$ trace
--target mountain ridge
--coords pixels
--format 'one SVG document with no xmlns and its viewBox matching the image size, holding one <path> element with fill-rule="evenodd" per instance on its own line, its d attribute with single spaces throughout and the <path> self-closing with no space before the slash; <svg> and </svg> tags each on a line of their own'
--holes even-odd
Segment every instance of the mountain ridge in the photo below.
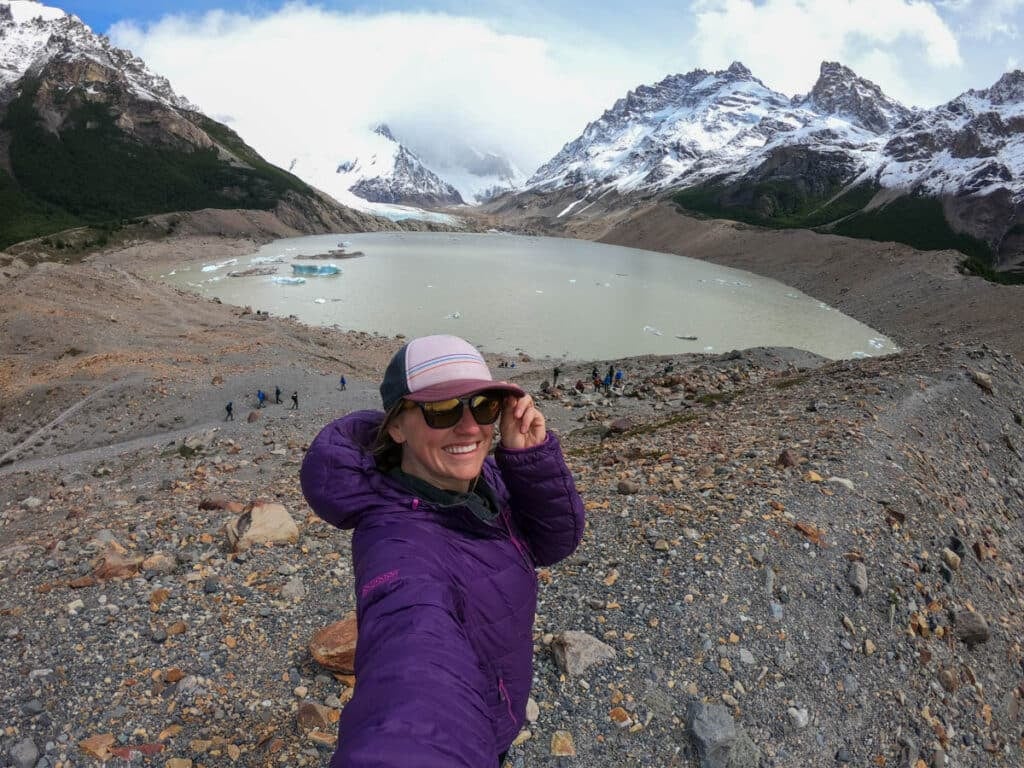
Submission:
<svg viewBox="0 0 1024 768">
<path fill-rule="evenodd" d="M 837 62 L 825 61 L 810 92 L 790 98 L 768 88 L 738 61 L 717 73 L 699 69 L 631 90 L 537 170 L 522 188 L 492 210 L 550 197 L 569 202 L 555 218 L 609 210 L 620 199 L 625 206 L 643 197 L 672 195 L 681 206 L 698 213 L 774 227 L 825 227 L 840 234 L 903 242 L 922 248 L 956 247 L 978 268 L 1010 271 L 1024 269 L 1024 72 L 1008 72 L 989 88 L 969 91 L 934 109 L 908 108 L 886 95 L 880 87 Z"/>
<path fill-rule="evenodd" d="M 320 232 L 368 221 L 293 175 L 267 162 L 232 130 L 205 115 L 130 52 L 113 47 L 105 37 L 97 35 L 74 15 L 26 0 L 0 1 L 0 34 L 6 43 L 0 50 L 0 247 L 82 225 L 100 225 L 107 231 L 121 227 L 127 220 L 146 215 L 205 208 L 282 210 L 301 231 Z"/>
</svg>

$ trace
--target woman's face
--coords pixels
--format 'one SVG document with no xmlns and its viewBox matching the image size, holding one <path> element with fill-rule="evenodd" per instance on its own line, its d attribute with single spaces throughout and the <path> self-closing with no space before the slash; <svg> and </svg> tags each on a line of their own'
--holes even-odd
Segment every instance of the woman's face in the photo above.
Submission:
<svg viewBox="0 0 1024 768">
<path fill-rule="evenodd" d="M 388 434 L 402 449 L 401 469 L 405 472 L 426 481 L 439 488 L 467 493 L 472 481 L 479 475 L 493 439 L 494 425 L 478 425 L 468 409 L 464 407 L 461 419 L 453 428 L 437 429 L 428 427 L 419 408 L 409 408 L 401 411 L 388 427 Z"/>
</svg>

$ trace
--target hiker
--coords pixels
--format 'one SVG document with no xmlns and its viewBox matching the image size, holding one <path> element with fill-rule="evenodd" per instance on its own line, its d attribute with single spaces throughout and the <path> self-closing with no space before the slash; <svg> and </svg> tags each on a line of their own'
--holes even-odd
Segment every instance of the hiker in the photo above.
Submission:
<svg viewBox="0 0 1024 768">
<path fill-rule="evenodd" d="M 265 403 L 266 395 L 261 389 L 257 389 L 257 408 L 261 408 L 265 407 Z"/>
<path fill-rule="evenodd" d="M 580 393 L 585 392 L 585 384 L 582 379 L 578 379 L 573 387 Z"/>
<path fill-rule="evenodd" d="M 592 369 L 591 376 L 592 380 L 596 380 L 599 379 L 599 373 L 598 368 L 595 364 Z"/>
<path fill-rule="evenodd" d="M 345 376 L 341 374 L 339 382 L 339 389 L 345 392 L 347 384 Z"/>
<path fill-rule="evenodd" d="M 614 380 L 617 386 L 622 383 L 624 376 L 622 369 L 617 369 L 615 373 Z"/>
<path fill-rule="evenodd" d="M 557 387 L 557 381 L 561 371 L 560 367 L 556 365 L 553 370 L 553 374 L 552 387 Z"/>
<path fill-rule="evenodd" d="M 297 391 L 293 391 L 291 397 L 292 405 L 289 410 L 293 410 L 298 409 L 298 395 Z"/>
<path fill-rule="evenodd" d="M 282 404 L 281 397 L 281 390 L 279 386 L 275 386 L 275 404 Z"/>
<path fill-rule="evenodd" d="M 301 489 L 314 512 L 340 529 L 354 529 L 352 549 L 359 642 L 355 665 L 358 686 L 341 713 L 334 766 L 407 766 L 414 754 L 416 766 L 474 768 L 499 766 L 523 725 L 533 672 L 533 616 L 537 606 L 536 567 L 550 565 L 570 555 L 581 541 L 585 512 L 557 440 L 530 396 L 515 384 L 494 380 L 480 352 L 460 337 L 441 335 L 412 339 L 391 358 L 380 387 L 384 411 L 355 411 L 327 425 L 312 442 L 301 467 Z M 497 423 L 501 442 L 489 457 Z"/>
<path fill-rule="evenodd" d="M 233 411 L 233 402 L 229 401 L 225 407 L 226 412 L 225 421 L 234 420 Z"/>
<path fill-rule="evenodd" d="M 606 380 L 610 383 L 614 376 L 614 365 L 610 364 L 606 376 Z"/>
</svg>

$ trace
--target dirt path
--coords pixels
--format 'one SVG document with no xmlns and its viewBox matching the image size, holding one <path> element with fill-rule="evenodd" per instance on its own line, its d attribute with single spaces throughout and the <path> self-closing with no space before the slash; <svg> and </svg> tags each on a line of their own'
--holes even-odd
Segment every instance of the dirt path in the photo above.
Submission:
<svg viewBox="0 0 1024 768">
<path fill-rule="evenodd" d="M 111 383 L 101 387 L 59 413 L 48 423 L 33 432 L 2 455 L 0 455 L 0 477 L 8 469 L 23 469 L 18 464 L 14 463 L 17 457 L 24 449 L 47 433 L 55 429 L 90 402 L 97 399 L 114 388 L 115 383 Z M 117 382 L 117 387 L 141 382 L 143 377 L 137 376 L 128 381 Z"/>
</svg>

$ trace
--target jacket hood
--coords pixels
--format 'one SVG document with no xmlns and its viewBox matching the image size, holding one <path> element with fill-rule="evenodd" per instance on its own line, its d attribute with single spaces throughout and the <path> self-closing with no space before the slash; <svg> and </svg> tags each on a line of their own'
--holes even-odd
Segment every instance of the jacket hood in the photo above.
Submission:
<svg viewBox="0 0 1024 768">
<path fill-rule="evenodd" d="M 328 522 L 340 528 L 349 529 L 354 527 L 362 515 L 383 504 L 393 506 L 394 500 L 403 494 L 377 469 L 372 453 L 372 446 L 384 417 L 384 412 L 367 410 L 354 412 L 329 424 L 321 430 L 309 448 L 300 471 L 300 480 L 303 493 L 314 512 Z"/>
</svg>

